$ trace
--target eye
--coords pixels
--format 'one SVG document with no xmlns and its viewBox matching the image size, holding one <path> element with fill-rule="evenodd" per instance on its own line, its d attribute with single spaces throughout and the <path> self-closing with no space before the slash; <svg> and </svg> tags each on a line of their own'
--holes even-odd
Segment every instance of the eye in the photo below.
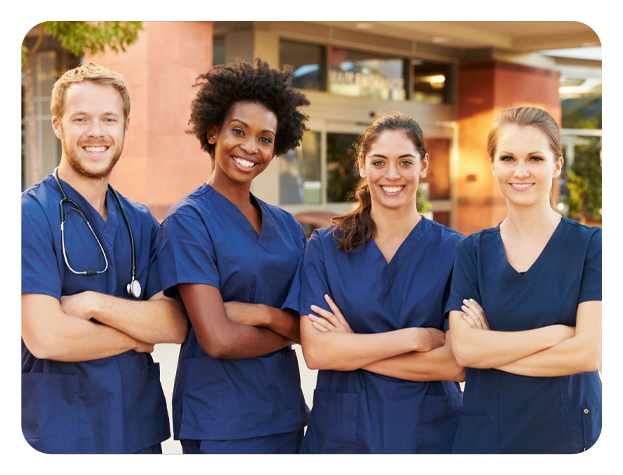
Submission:
<svg viewBox="0 0 623 475">
<path fill-rule="evenodd" d="M 531 160 L 536 161 L 543 161 L 543 158 L 539 156 L 533 156 L 529 159 Z"/>
<path fill-rule="evenodd" d="M 271 144 L 272 142 L 272 140 L 268 137 L 262 137 L 261 136 L 260 141 L 262 141 L 267 144 Z"/>
<path fill-rule="evenodd" d="M 75 119 L 74 118 L 74 122 L 81 123 L 85 122 L 85 119 L 80 117 Z"/>
<path fill-rule="evenodd" d="M 514 157 L 510 156 L 506 155 L 508 156 L 501 156 L 500 155 L 499 160 L 505 162 L 509 162 L 514 160 Z"/>
<path fill-rule="evenodd" d="M 404 160 L 400 162 L 401 166 L 408 167 L 412 166 L 413 164 L 414 163 L 410 160 Z"/>
<path fill-rule="evenodd" d="M 384 161 L 380 160 L 375 160 L 371 162 L 371 164 L 372 166 L 379 167 L 384 165 Z"/>
<path fill-rule="evenodd" d="M 108 123 L 116 123 L 116 119 L 112 118 L 106 118 L 104 121 Z"/>
<path fill-rule="evenodd" d="M 233 128 L 232 131 L 235 134 L 240 135 L 244 135 L 244 131 L 242 129 L 238 128 Z"/>
</svg>

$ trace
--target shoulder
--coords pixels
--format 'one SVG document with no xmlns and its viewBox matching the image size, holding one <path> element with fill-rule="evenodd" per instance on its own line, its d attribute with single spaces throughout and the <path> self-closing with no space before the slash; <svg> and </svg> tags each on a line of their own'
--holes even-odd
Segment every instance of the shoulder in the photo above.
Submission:
<svg viewBox="0 0 623 475">
<path fill-rule="evenodd" d="M 57 195 L 50 186 L 51 175 L 24 191 L 21 196 L 21 206 L 22 216 L 44 217 L 51 209 L 55 209 L 58 213 L 58 208 L 61 198 L 60 191 Z"/>
<path fill-rule="evenodd" d="M 291 213 L 277 206 L 268 203 L 256 197 L 255 198 L 264 210 L 273 220 L 276 226 L 280 227 L 286 227 L 292 235 L 305 238 L 305 232 L 302 226 L 294 217 Z"/>
<path fill-rule="evenodd" d="M 588 259 L 589 258 L 602 253 L 602 228 L 593 226 L 588 226 L 562 216 L 560 225 L 564 226 L 565 238 L 564 242 L 569 246 L 573 246 L 577 250 L 577 246 L 584 249 Z"/>
<path fill-rule="evenodd" d="M 184 216 L 197 218 L 200 217 L 201 213 L 200 209 L 206 209 L 210 207 L 205 205 L 209 201 L 208 192 L 210 188 L 204 184 L 182 198 L 171 206 L 165 218 L 165 222 L 170 217 L 175 215 L 177 217 Z"/>
<path fill-rule="evenodd" d="M 458 241 L 465 237 L 462 233 L 458 231 L 448 227 L 436 222 L 423 217 L 422 219 L 425 220 L 425 224 L 429 227 L 430 232 L 431 232 L 439 239 L 454 244 Z"/>
<path fill-rule="evenodd" d="M 466 236 L 462 237 L 457 241 L 456 246 L 457 252 L 464 252 L 475 255 L 479 253 L 481 248 L 491 242 L 494 237 L 499 234 L 499 227 L 494 227 L 481 230 Z"/>
</svg>

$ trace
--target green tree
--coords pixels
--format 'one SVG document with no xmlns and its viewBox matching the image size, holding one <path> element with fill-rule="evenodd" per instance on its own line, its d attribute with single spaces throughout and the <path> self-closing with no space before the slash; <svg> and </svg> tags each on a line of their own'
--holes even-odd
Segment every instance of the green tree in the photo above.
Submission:
<svg viewBox="0 0 623 475">
<path fill-rule="evenodd" d="M 584 143 L 575 146 L 575 156 L 572 165 L 565 171 L 564 176 L 568 193 L 569 218 L 578 220 L 582 218 L 601 220 L 602 196 L 602 183 L 601 148 L 601 139 L 597 137 L 590 137 L 585 139 Z"/>
<path fill-rule="evenodd" d="M 33 80 L 30 62 L 40 47 L 45 33 L 58 39 L 63 47 L 67 49 L 77 56 L 92 55 L 105 51 L 107 48 L 114 52 L 125 51 L 126 47 L 136 42 L 138 38 L 138 31 L 143 29 L 142 22 L 122 22 L 118 21 L 96 22 L 72 21 L 74 22 L 44 22 L 39 25 L 39 34 L 35 45 L 30 49 L 22 44 L 22 69 L 24 93 L 26 126 L 26 152 L 27 158 L 30 163 L 32 182 L 37 183 L 42 177 L 42 171 L 36 159 L 37 155 L 37 143 L 35 126 L 36 122 L 35 105 L 33 93 Z"/>
</svg>

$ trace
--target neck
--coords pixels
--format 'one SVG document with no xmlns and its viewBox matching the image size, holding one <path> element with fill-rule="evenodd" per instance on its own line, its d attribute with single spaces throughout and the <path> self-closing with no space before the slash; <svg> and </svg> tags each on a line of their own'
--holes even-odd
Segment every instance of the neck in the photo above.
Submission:
<svg viewBox="0 0 623 475">
<path fill-rule="evenodd" d="M 518 206 L 514 205 L 507 200 L 508 215 L 500 226 L 512 232 L 516 235 L 528 238 L 546 233 L 550 233 L 557 226 L 562 216 L 550 207 L 549 196 L 545 199 L 529 206 Z"/>
<path fill-rule="evenodd" d="M 374 237 L 384 239 L 398 239 L 402 241 L 413 229 L 421 219 L 414 201 L 413 205 L 406 208 L 386 209 L 379 209 L 372 205 L 370 214 L 376 226 Z"/>
<path fill-rule="evenodd" d="M 222 178 L 222 172 L 218 174 L 216 167 L 211 176 L 207 182 L 212 188 L 224 196 L 235 205 L 240 208 L 251 203 L 250 196 L 250 192 L 251 182 L 241 184 L 230 181 L 232 180 Z"/>
<path fill-rule="evenodd" d="M 85 177 L 75 172 L 63 154 L 58 170 L 58 177 L 67 183 L 83 196 L 105 220 L 107 216 L 106 196 L 110 176 L 99 179 L 94 179 Z"/>
</svg>

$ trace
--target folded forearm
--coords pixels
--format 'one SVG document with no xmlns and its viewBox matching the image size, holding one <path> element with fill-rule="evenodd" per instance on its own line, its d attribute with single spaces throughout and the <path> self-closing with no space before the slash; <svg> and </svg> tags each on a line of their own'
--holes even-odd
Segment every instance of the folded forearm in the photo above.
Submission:
<svg viewBox="0 0 623 475">
<path fill-rule="evenodd" d="M 437 381 L 441 380 L 454 381 L 464 381 L 464 368 L 458 365 L 451 349 L 451 345 L 446 345 L 428 352 L 412 352 L 378 361 L 365 366 L 362 368 L 368 371 L 379 374 L 396 378 L 413 381 Z"/>
<path fill-rule="evenodd" d="M 89 317 L 127 334 L 141 341 L 152 343 L 183 343 L 188 327 L 188 322 L 183 310 L 182 302 L 171 299 L 164 299 L 145 301 L 132 301 L 98 293 L 93 300 L 92 308 L 89 313 Z"/>
<path fill-rule="evenodd" d="M 300 344 L 301 340 L 300 333 L 300 322 L 295 318 L 286 312 L 278 308 L 262 305 L 263 309 L 267 315 L 265 327 L 274 332 L 296 343 Z"/>
</svg>

